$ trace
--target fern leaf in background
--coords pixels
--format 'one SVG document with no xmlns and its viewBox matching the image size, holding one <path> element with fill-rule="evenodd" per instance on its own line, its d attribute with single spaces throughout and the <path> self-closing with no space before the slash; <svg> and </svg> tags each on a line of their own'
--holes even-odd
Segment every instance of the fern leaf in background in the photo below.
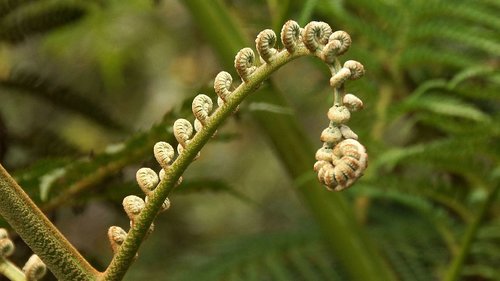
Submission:
<svg viewBox="0 0 500 281">
<path fill-rule="evenodd" d="M 81 18 L 86 14 L 89 9 L 93 6 L 92 1 L 63 1 L 55 0 L 33 1 L 20 1 L 2 0 L 0 14 L 0 40 L 12 43 L 19 43 L 34 35 L 47 32 L 53 29 L 64 26 Z"/>
<path fill-rule="evenodd" d="M 475 245 L 481 244 L 480 234 L 483 227 L 488 229 L 499 210 L 492 205 L 499 203 L 496 198 L 498 182 L 493 176 L 493 171 L 500 165 L 498 119 L 498 111 L 500 107 L 500 86 L 498 82 L 498 75 L 500 68 L 500 33 L 498 15 L 500 7 L 496 1 L 455 1 L 433 0 L 429 1 L 350 1 L 341 6 L 332 5 L 333 1 L 322 1 L 330 10 L 317 9 L 327 19 L 336 20 L 340 27 L 350 30 L 354 29 L 365 41 L 352 48 L 360 60 L 372 62 L 367 68 L 375 85 L 365 85 L 366 96 L 374 99 L 366 104 L 376 104 L 370 134 L 377 150 L 372 152 L 372 170 L 364 182 L 372 188 L 382 190 L 377 196 L 414 208 L 416 203 L 422 201 L 447 213 L 449 209 L 458 216 L 433 216 L 431 211 L 425 216 L 434 218 L 433 228 L 441 233 L 441 239 L 448 244 L 447 266 L 439 261 L 427 261 L 440 269 L 433 278 L 424 280 L 468 280 L 480 276 L 489 280 L 495 280 L 493 266 L 475 258 Z M 371 190 L 365 196 L 374 202 L 363 209 L 367 214 L 379 208 Z M 401 278 L 419 275 L 401 270 L 402 265 L 396 262 L 395 267 Z M 424 235 L 430 230 L 414 229 L 416 233 Z M 390 245 L 398 252 L 398 247 L 409 246 L 395 243 Z M 393 197 L 397 193 L 404 194 L 405 200 L 400 201 L 401 196 Z M 425 205 L 417 204 L 419 210 Z M 394 215 L 386 214 L 389 220 Z M 400 260 L 395 256 L 393 261 Z"/>
</svg>

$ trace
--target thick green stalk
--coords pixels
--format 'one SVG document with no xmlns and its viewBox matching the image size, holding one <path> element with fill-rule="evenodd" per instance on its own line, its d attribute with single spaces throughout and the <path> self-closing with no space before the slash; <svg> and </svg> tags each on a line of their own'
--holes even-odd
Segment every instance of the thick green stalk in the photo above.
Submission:
<svg viewBox="0 0 500 281">
<path fill-rule="evenodd" d="M 466 259 L 470 252 L 474 241 L 476 238 L 482 222 L 485 216 L 492 205 L 495 201 L 498 193 L 500 189 L 500 184 L 496 184 L 496 186 L 491 190 L 486 199 L 480 207 L 472 222 L 468 227 L 465 232 L 459 251 L 452 261 L 446 273 L 444 280 L 447 281 L 455 281 L 460 280 L 461 275 Z"/>
<path fill-rule="evenodd" d="M 298 193 L 311 211 L 313 216 L 320 226 L 327 242 L 331 249 L 349 273 L 353 280 L 362 280 L 385 281 L 396 280 L 395 276 L 376 250 L 371 241 L 355 221 L 353 212 L 342 195 L 325 191 L 317 182 L 312 173 L 312 169 L 314 158 L 314 150 L 293 116 L 282 115 L 261 111 L 253 111 L 252 113 L 255 119 L 272 142 L 277 153 L 293 179 L 297 181 L 306 178 L 297 189 Z M 211 41 L 221 60 L 227 68 L 232 67 L 232 59 L 235 53 L 241 48 L 247 46 L 245 38 L 231 15 L 220 1 L 188 0 L 183 2 L 192 14 L 194 19 L 205 33 L 207 39 Z M 264 91 L 253 97 L 255 101 L 265 102 L 284 107 L 288 106 L 281 94 L 271 86 L 271 90 Z M 213 40 L 214 35 L 230 39 L 225 41 Z"/>
<path fill-rule="evenodd" d="M 26 243 L 43 261 L 55 276 L 60 280 L 95 280 L 99 274 L 78 252 L 66 239 L 38 208 L 23 190 L 0 164 L 0 214 L 16 231 Z"/>
</svg>

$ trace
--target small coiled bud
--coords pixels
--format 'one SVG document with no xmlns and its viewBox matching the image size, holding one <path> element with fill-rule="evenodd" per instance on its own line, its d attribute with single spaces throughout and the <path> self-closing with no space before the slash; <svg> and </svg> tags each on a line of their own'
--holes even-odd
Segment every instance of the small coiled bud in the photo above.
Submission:
<svg viewBox="0 0 500 281">
<path fill-rule="evenodd" d="M 244 82 L 248 81 L 251 74 L 255 71 L 256 67 L 255 65 L 254 67 L 255 59 L 255 55 L 252 49 L 247 47 L 240 50 L 237 54 L 235 58 L 234 64 L 237 72 L 238 74 Z"/>
<path fill-rule="evenodd" d="M 347 32 L 343 31 L 335 31 L 330 35 L 329 39 L 329 43 L 334 42 L 339 42 L 340 45 L 337 51 L 336 56 L 344 54 L 347 50 L 348 50 L 351 45 L 352 41 L 350 36 Z"/>
<path fill-rule="evenodd" d="M 173 128 L 173 132 L 175 137 L 181 146 L 183 147 L 187 145 L 187 141 L 192 137 L 193 133 L 193 127 L 189 121 L 181 118 L 182 119 L 177 119 L 174 123 Z"/>
<path fill-rule="evenodd" d="M 358 79 L 363 76 L 365 72 L 364 67 L 362 64 L 356 61 L 352 60 L 349 60 L 345 62 L 343 67 L 349 69 L 351 73 L 351 74 L 349 77 L 349 79 L 353 80 Z"/>
<path fill-rule="evenodd" d="M 303 37 L 303 41 L 305 45 L 311 52 L 315 52 L 317 50 L 321 48 L 328 43 L 329 38 L 332 33 L 332 29 L 327 23 L 323 22 L 313 21 L 309 23 L 304 27 Z"/>
<path fill-rule="evenodd" d="M 322 160 L 322 159 L 315 163 L 314 168 L 318 175 L 318 180 L 330 190 L 340 191 L 351 186 L 357 179 L 361 177 L 367 166 L 367 156 L 365 148 L 357 141 L 353 139 L 345 139 L 335 146 L 332 152 L 332 161 Z"/>
<path fill-rule="evenodd" d="M 28 260 L 22 269 L 26 277 L 26 281 L 34 281 L 39 280 L 45 275 L 47 270 L 46 266 L 40 258 L 35 254 L 33 254 Z"/>
<path fill-rule="evenodd" d="M 345 125 L 341 125 L 340 127 L 340 131 L 344 139 L 352 139 L 356 140 L 358 139 L 358 135 L 347 126 Z"/>
<path fill-rule="evenodd" d="M 213 108 L 213 102 L 209 96 L 203 94 L 199 94 L 193 99 L 192 106 L 192 111 L 198 121 L 199 120 L 202 124 L 206 124 L 206 123 Z"/>
<path fill-rule="evenodd" d="M 136 216 L 140 214 L 140 213 L 144 208 L 145 207 L 145 203 L 143 199 L 137 196 L 133 195 L 129 195 L 124 198 L 122 204 L 127 215 L 131 221 L 134 221 Z"/>
<path fill-rule="evenodd" d="M 329 120 L 336 124 L 343 124 L 347 122 L 350 118 L 350 113 L 348 109 L 344 106 L 333 105 L 329 110 L 327 115 Z"/>
<path fill-rule="evenodd" d="M 125 240 L 127 236 L 127 232 L 120 227 L 116 226 L 111 226 L 108 230 L 108 237 L 113 253 L 116 253 Z"/>
<path fill-rule="evenodd" d="M 142 191 L 146 194 L 148 194 L 155 189 L 159 182 L 159 178 L 155 171 L 149 168 L 140 168 L 136 173 L 136 180 L 138 184 Z"/>
<path fill-rule="evenodd" d="M 0 238 L 0 257 L 4 257 L 4 258 L 9 256 L 12 255 L 15 249 L 15 247 L 12 241 L 7 237 L 3 238 Z"/>
<path fill-rule="evenodd" d="M 341 130 L 338 127 L 334 126 L 329 126 L 328 128 L 324 129 L 322 133 L 321 132 L 320 140 L 325 143 L 334 144 L 338 143 L 342 138 Z"/>
<path fill-rule="evenodd" d="M 348 69 L 346 68 L 342 68 L 330 78 L 330 85 L 335 88 L 339 87 L 350 77 L 351 73 L 352 72 Z"/>
<path fill-rule="evenodd" d="M 233 81 L 232 77 L 228 72 L 222 71 L 217 74 L 217 75 L 214 82 L 214 89 L 216 93 L 221 100 L 225 102 L 231 93 L 230 89 Z M 218 102 L 218 105 L 221 106 L 221 102 Z"/>
<path fill-rule="evenodd" d="M 269 63 L 272 59 L 278 52 L 274 47 L 276 43 L 276 35 L 274 31 L 270 29 L 265 29 L 259 33 L 256 39 L 256 47 L 259 54 L 262 59 L 267 63 Z"/>
<path fill-rule="evenodd" d="M 283 26 L 281 32 L 281 40 L 284 46 L 287 50 L 289 53 L 293 53 L 297 48 L 300 43 L 301 45 L 301 30 L 300 25 L 296 22 L 292 20 L 288 20 Z"/>
<path fill-rule="evenodd" d="M 352 60 L 349 60 L 345 62 L 343 67 L 336 73 L 331 77 L 330 81 L 330 85 L 333 87 L 338 87 L 348 79 L 354 80 L 359 78 L 363 76 L 365 71 L 364 66 L 360 63 L 356 61 Z"/>
<path fill-rule="evenodd" d="M 358 97 L 354 95 L 349 93 L 344 96 L 342 102 L 343 100 L 343 104 L 351 111 L 357 111 L 361 109 L 363 109 L 364 106 L 362 100 L 358 98 Z"/>
<path fill-rule="evenodd" d="M 317 151 L 315 155 L 315 159 L 319 161 L 324 161 L 331 162 L 332 160 L 332 148 L 329 148 L 324 146 L 317 150 Z"/>
<path fill-rule="evenodd" d="M 327 45 L 322 49 L 319 56 L 324 62 L 328 64 L 332 64 L 334 63 L 339 51 L 341 47 L 341 43 L 338 41 L 334 41 L 327 43 Z"/>
<path fill-rule="evenodd" d="M 154 156 L 157 161 L 160 165 L 162 167 L 167 168 L 171 163 L 175 155 L 175 152 L 173 148 L 169 143 L 165 142 L 157 142 L 154 146 L 153 150 L 154 152 Z"/>
</svg>

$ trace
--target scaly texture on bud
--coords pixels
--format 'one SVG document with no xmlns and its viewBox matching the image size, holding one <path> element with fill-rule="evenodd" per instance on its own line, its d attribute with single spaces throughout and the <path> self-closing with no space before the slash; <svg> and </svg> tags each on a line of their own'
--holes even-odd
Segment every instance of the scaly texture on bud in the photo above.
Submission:
<svg viewBox="0 0 500 281">
<path fill-rule="evenodd" d="M 283 26 L 281 32 L 281 40 L 284 46 L 289 53 L 294 53 L 297 48 L 298 45 L 303 44 L 301 40 L 301 34 L 302 30 L 297 22 L 296 22 L 292 20 L 288 20 Z"/>
<path fill-rule="evenodd" d="M 145 203 L 143 199 L 137 196 L 133 195 L 129 195 L 124 198 L 122 204 L 127 215 L 131 221 L 134 221 L 136 216 L 140 214 L 140 213 L 144 208 L 145 207 Z"/>
<path fill-rule="evenodd" d="M 231 92 L 230 88 L 233 80 L 231 75 L 227 72 L 226 71 L 223 71 L 219 72 L 215 79 L 214 84 L 214 89 L 219 98 L 224 102 L 226 102 Z M 220 102 L 218 102 L 219 106 L 223 104 Z"/>
<path fill-rule="evenodd" d="M 255 71 L 256 67 L 255 65 L 254 67 L 255 59 L 255 55 L 252 49 L 250 48 L 243 48 L 236 55 L 234 64 L 237 72 L 238 74 L 245 83 L 249 80 L 251 74 Z"/>
<path fill-rule="evenodd" d="M 303 34 L 303 41 L 305 45 L 311 52 L 315 52 L 316 50 L 321 49 L 328 43 L 329 38 L 332 33 L 331 27 L 325 22 L 320 22 L 314 21 L 307 24 L 304 29 Z"/>
<path fill-rule="evenodd" d="M 177 140 L 182 147 L 186 147 L 188 140 L 192 137 L 193 133 L 193 127 L 189 121 L 181 118 L 182 119 L 178 119 L 174 122 L 173 129 L 174 135 Z"/>
<path fill-rule="evenodd" d="M 168 168 L 172 161 L 173 161 L 175 154 L 175 152 L 173 148 L 169 143 L 165 142 L 157 142 L 154 146 L 153 150 L 155 158 L 162 168 Z"/>
<path fill-rule="evenodd" d="M 148 168 L 140 168 L 136 173 L 136 180 L 139 186 L 144 193 L 147 194 L 154 190 L 159 182 L 159 178 L 157 174 L 152 169 Z"/>
<path fill-rule="evenodd" d="M 116 226 L 111 226 L 108 230 L 108 237 L 113 253 L 117 252 L 119 248 L 125 240 L 127 236 L 127 232 L 120 227 Z"/>
<path fill-rule="evenodd" d="M 203 125 L 208 121 L 211 111 L 212 113 L 213 106 L 213 102 L 209 96 L 203 94 L 199 94 L 193 99 L 192 106 L 192 111 L 197 120 Z"/>
<path fill-rule="evenodd" d="M 259 54 L 262 59 L 267 63 L 269 63 L 278 52 L 274 47 L 276 43 L 276 35 L 273 30 L 269 29 L 267 29 L 260 32 L 256 39 L 256 47 Z"/>
</svg>

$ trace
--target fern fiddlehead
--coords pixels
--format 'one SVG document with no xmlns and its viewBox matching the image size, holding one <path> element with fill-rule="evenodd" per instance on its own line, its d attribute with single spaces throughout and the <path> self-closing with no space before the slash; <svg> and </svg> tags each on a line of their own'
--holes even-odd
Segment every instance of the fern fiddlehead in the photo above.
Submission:
<svg viewBox="0 0 500 281">
<path fill-rule="evenodd" d="M 355 61 L 347 61 L 341 68 L 338 57 L 346 52 L 352 41 L 345 31 L 333 32 L 330 26 L 323 22 L 311 22 L 303 29 L 294 21 L 287 21 L 281 31 L 281 40 L 285 49 L 279 50 L 275 48 L 277 35 L 271 30 L 263 30 L 256 38 L 256 48 L 259 55 L 258 61 L 252 48 L 242 48 L 235 57 L 234 66 L 243 83 L 231 90 L 233 79 L 228 72 L 222 71 L 215 77 L 214 88 L 218 98 L 216 110 L 210 97 L 200 94 L 193 99 L 192 108 L 195 119 L 193 125 L 188 119 L 177 119 L 173 125 L 174 136 L 179 143 L 176 156 L 172 145 L 165 142 L 158 142 L 153 149 L 155 157 L 162 167 L 159 176 L 150 174 L 152 170 L 141 168 L 137 174 L 137 180 L 147 199 L 140 211 L 128 214 L 133 223 L 123 242 L 119 238 L 120 246 L 103 277 L 104 280 L 119 280 L 132 261 L 139 246 L 154 218 L 161 209 L 166 209 L 171 205 L 167 197 L 174 186 L 178 185 L 182 174 L 189 164 L 198 157 L 201 149 L 220 125 L 238 106 L 246 96 L 255 91 L 270 74 L 286 63 L 301 56 L 317 56 L 328 65 L 332 73 L 331 85 L 334 93 L 334 104 L 327 114 L 331 125 L 322 133 L 321 140 L 325 143 L 316 155 L 318 161 L 314 167 L 318 173 L 319 181 L 332 190 L 341 190 L 352 185 L 362 174 L 366 167 L 367 159 L 366 149 L 356 140 L 357 136 L 345 123 L 350 119 L 350 112 L 362 108 L 362 101 L 353 95 L 344 93 L 344 81 L 357 79 L 364 74 L 363 65 Z"/>
</svg>

